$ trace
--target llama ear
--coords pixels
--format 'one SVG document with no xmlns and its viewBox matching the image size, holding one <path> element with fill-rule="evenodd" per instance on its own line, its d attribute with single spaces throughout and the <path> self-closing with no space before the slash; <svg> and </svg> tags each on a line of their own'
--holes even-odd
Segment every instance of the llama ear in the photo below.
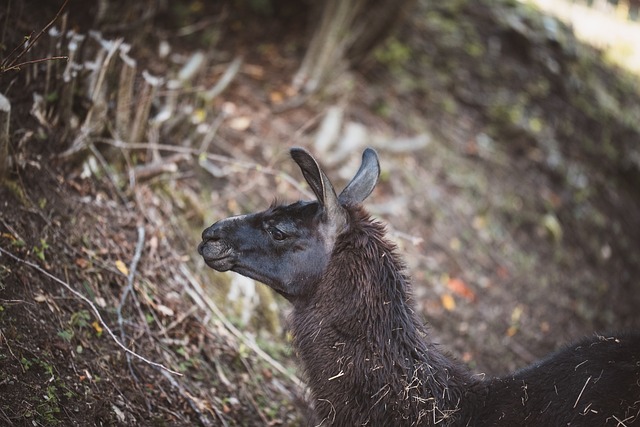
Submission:
<svg viewBox="0 0 640 427">
<path fill-rule="evenodd" d="M 343 210 L 340 205 L 334 189 L 331 183 L 314 158 L 304 148 L 295 147 L 290 150 L 291 158 L 297 163 L 301 170 L 305 179 L 315 194 L 318 201 L 324 208 L 329 220 L 337 224 L 346 220 Z"/>
<path fill-rule="evenodd" d="M 366 148 L 362 155 L 362 161 L 359 169 L 353 178 L 340 194 L 339 201 L 342 204 L 350 205 L 362 203 L 371 193 L 376 186 L 380 173 L 380 168 L 378 156 L 375 150 L 371 148 Z"/>
</svg>

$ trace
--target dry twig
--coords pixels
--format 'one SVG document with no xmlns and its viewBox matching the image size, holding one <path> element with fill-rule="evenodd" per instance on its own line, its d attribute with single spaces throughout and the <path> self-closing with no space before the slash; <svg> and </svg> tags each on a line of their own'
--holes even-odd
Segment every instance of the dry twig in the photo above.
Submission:
<svg viewBox="0 0 640 427">
<path fill-rule="evenodd" d="M 114 333 L 104 320 L 96 306 L 85 296 L 71 287 L 69 284 L 53 275 L 39 266 L 33 263 L 23 259 L 15 255 L 0 247 L 0 252 L 8 256 L 16 261 L 26 265 L 36 270 L 57 283 L 62 285 L 73 294 L 90 306 L 97 319 L 113 340 L 119 347 L 127 353 L 150 365 L 164 370 L 175 375 L 182 376 L 182 374 L 167 367 L 161 364 L 147 359 L 127 347 L 116 337 Z"/>
<path fill-rule="evenodd" d="M 1 183 L 8 170 L 9 160 L 9 134 L 10 126 L 11 104 L 7 98 L 0 94 L 0 181 Z"/>
<path fill-rule="evenodd" d="M 241 161 L 225 156 L 209 153 L 202 153 L 198 150 L 193 148 L 167 144 L 155 144 L 143 142 L 135 142 L 127 143 L 123 141 L 106 138 L 97 138 L 95 142 L 105 143 L 118 148 L 131 150 L 138 149 L 150 149 L 178 153 L 188 154 L 195 157 L 202 156 L 210 160 L 221 163 L 233 165 L 244 169 L 253 170 L 269 175 L 280 177 L 307 197 L 313 197 L 309 190 L 303 187 L 298 180 L 281 171 L 255 163 L 246 161 Z"/>
<path fill-rule="evenodd" d="M 42 29 L 37 33 L 35 37 L 32 37 L 33 33 L 27 38 L 29 41 L 23 49 L 12 59 L 12 56 L 18 51 L 19 45 L 0 63 L 0 73 L 12 70 L 19 70 L 22 66 L 47 61 L 62 59 L 68 59 L 68 56 L 57 56 L 21 62 L 18 62 L 35 44 L 40 38 L 54 23 L 58 19 L 65 8 L 69 0 L 65 0 L 64 2 L 52 20 Z"/>
<path fill-rule="evenodd" d="M 124 320 L 122 316 L 122 309 L 126 301 L 128 294 L 133 291 L 133 283 L 137 268 L 137 265 L 141 257 L 142 250 L 144 246 L 145 234 L 145 230 L 143 226 L 138 226 L 138 238 L 133 258 L 128 270 L 128 282 L 122 294 L 120 303 L 116 310 L 120 329 L 120 334 L 122 342 L 125 342 L 126 336 L 124 329 Z M 131 374 L 136 377 L 131 365 L 131 359 L 129 354 L 127 352 L 127 360 Z"/>
</svg>

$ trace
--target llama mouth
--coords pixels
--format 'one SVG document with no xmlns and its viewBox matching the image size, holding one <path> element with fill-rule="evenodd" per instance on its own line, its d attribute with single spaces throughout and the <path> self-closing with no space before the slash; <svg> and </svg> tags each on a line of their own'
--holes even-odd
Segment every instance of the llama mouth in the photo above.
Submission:
<svg viewBox="0 0 640 427">
<path fill-rule="evenodd" d="M 198 251 L 208 266 L 216 270 L 221 272 L 229 270 L 234 266 L 235 262 L 233 255 L 233 250 L 229 247 L 219 242 L 207 241 L 202 241 L 198 247 Z"/>
</svg>

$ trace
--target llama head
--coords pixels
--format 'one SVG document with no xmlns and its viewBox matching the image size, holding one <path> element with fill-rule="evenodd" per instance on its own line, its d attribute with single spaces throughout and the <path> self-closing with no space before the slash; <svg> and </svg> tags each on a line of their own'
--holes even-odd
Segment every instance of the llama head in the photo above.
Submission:
<svg viewBox="0 0 640 427">
<path fill-rule="evenodd" d="M 288 205 L 275 206 L 261 212 L 222 219 L 204 230 L 198 250 L 209 267 L 219 271 L 230 270 L 262 282 L 290 300 L 304 296 L 320 278 L 327 266 L 337 237 L 348 228 L 347 207 L 361 203 L 372 192 L 378 180 L 380 169 L 376 152 L 369 148 L 364 151 L 360 168 L 338 197 L 331 183 L 314 158 L 303 148 L 291 148 L 291 155 L 302 171 L 303 175 L 316 197 L 316 201 L 301 201 Z"/>
</svg>

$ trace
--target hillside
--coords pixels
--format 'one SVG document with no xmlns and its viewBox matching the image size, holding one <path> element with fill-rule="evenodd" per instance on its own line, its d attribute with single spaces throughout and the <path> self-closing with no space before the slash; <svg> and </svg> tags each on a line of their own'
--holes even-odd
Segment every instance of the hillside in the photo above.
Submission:
<svg viewBox="0 0 640 427">
<path fill-rule="evenodd" d="M 414 302 L 438 343 L 477 372 L 498 375 L 523 366 L 572 339 L 598 332 L 640 328 L 638 280 L 640 276 L 640 92 L 637 77 L 610 64 L 603 53 L 578 41 L 566 25 L 532 7 L 513 1 L 418 1 L 404 25 L 361 66 L 309 97 L 295 92 L 290 83 L 304 52 L 308 9 L 296 2 L 278 10 L 262 9 L 249 2 L 161 2 L 150 0 L 136 4 L 120 2 L 73 3 L 22 59 L 34 62 L 0 74 L 0 91 L 11 103 L 11 171 L 0 187 L 0 421 L 8 425 L 305 425 L 306 391 L 286 334 L 287 303 L 262 285 L 208 269 L 195 251 L 203 229 L 220 218 L 267 208 L 274 199 L 289 201 L 311 197 L 287 152 L 294 145 L 306 146 L 317 155 L 334 181 L 342 183 L 353 174 L 365 145 L 375 146 L 382 160 L 381 182 L 366 207 L 385 223 L 406 259 L 414 284 Z M 27 0 L 0 11 L 5 26 L 3 58 L 28 34 L 44 29 L 59 8 L 49 2 Z"/>
</svg>

